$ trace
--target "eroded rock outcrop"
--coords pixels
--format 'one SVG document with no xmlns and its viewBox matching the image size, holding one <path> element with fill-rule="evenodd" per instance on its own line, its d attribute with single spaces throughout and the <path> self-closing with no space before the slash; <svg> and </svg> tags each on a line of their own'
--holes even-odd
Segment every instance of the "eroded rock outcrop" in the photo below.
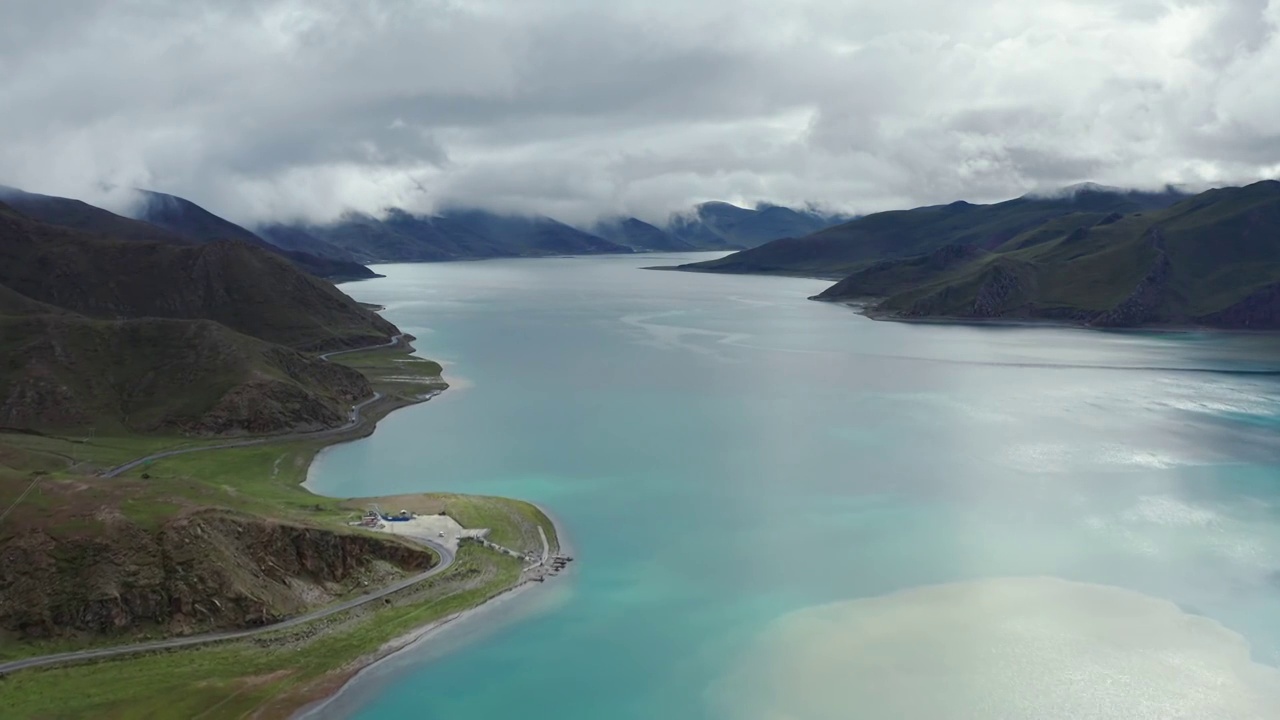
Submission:
<svg viewBox="0 0 1280 720">
<path fill-rule="evenodd" d="M 1238 329 L 1269 330 L 1280 329 L 1280 282 L 1265 287 L 1251 294 L 1239 302 L 1221 311 L 1203 317 L 1199 320 L 1211 326 Z"/>
<path fill-rule="evenodd" d="M 438 562 L 432 553 L 388 540 L 270 521 L 223 511 L 207 511 L 169 521 L 152 531 L 118 516 L 103 532 L 81 537 L 55 537 L 37 530 L 6 539 L 0 547 L 0 629 L 27 638 L 45 638 L 77 633 L 125 636 L 156 629 L 168 634 L 249 627 L 296 615 L 355 588 L 384 582 L 397 571 L 423 571 Z"/>
<path fill-rule="evenodd" d="M 1094 325 L 1104 327 L 1135 327 L 1146 324 L 1170 321 L 1172 318 L 1165 317 L 1163 300 L 1171 266 L 1171 262 L 1165 247 L 1164 240 L 1158 228 L 1152 228 L 1149 233 L 1149 242 L 1155 253 L 1155 257 L 1148 272 L 1125 300 L 1110 310 L 1099 314 L 1090 323 Z"/>
</svg>

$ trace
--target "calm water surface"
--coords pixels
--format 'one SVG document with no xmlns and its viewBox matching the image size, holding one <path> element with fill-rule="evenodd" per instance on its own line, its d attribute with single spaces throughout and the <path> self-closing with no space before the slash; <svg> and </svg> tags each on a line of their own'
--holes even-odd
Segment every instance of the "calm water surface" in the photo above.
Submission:
<svg viewBox="0 0 1280 720">
<path fill-rule="evenodd" d="M 416 337 L 419 354 L 443 361 L 452 389 L 433 401 L 392 414 L 369 439 L 329 449 L 315 465 L 310 480 L 317 492 L 350 497 L 435 490 L 504 495 L 540 502 L 562 521 L 579 559 L 571 576 L 486 611 L 487 622 L 458 627 L 369 674 L 323 712 L 326 717 L 591 719 L 829 717 L 819 708 L 789 707 L 787 669 L 811 661 L 801 628 L 810 609 L 932 585 L 998 578 L 1048 577 L 1120 587 L 1178 604 L 1169 615 L 1209 617 L 1247 638 L 1254 661 L 1280 666 L 1280 346 L 1274 338 L 1195 334 L 1108 333 L 1066 329 L 911 325 L 870 322 L 843 308 L 804 300 L 827 285 L 823 281 L 643 271 L 641 265 L 676 263 L 675 255 L 380 266 L 387 278 L 343 286 L 358 300 L 384 304 L 388 318 Z M 849 604 L 851 618 L 826 627 L 839 652 L 857 656 L 873 605 Z M 897 717 L 871 697 L 845 717 Z M 935 615 L 938 600 L 923 594 L 899 606 Z M 903 636 L 903 656 L 931 650 Z"/>
</svg>

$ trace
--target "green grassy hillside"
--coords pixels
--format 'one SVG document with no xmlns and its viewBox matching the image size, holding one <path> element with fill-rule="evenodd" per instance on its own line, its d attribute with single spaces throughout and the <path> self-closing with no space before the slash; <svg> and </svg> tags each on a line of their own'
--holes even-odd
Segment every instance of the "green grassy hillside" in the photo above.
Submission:
<svg viewBox="0 0 1280 720">
<path fill-rule="evenodd" d="M 1096 217 L 1085 212 L 1064 216 L 1005 240 L 991 252 L 966 252 L 953 246 L 937 252 L 864 266 L 818 296 L 822 300 L 879 299 L 871 312 L 901 317 L 1012 318 L 1053 318 L 1109 326 L 1136 326 L 1152 324 L 1199 324 L 1237 328 L 1280 329 L 1280 182 L 1267 181 L 1245 187 L 1212 190 L 1162 210 Z"/>
<path fill-rule="evenodd" d="M 985 249 L 996 249 L 1018 237 L 1072 216 L 1066 223 L 1091 225 L 1114 213 L 1128 213 L 1165 207 L 1184 196 L 1170 193 L 1119 192 L 1082 188 L 1060 197 L 1024 197 L 990 205 L 976 205 L 965 202 L 872 214 L 802 237 L 782 239 L 715 260 L 682 266 L 682 269 L 711 272 L 783 274 L 839 278 L 882 260 L 926 254 L 948 245 L 971 245 Z"/>
<path fill-rule="evenodd" d="M 0 316 L 0 426 L 47 430 L 91 427 L 101 432 L 179 432 L 191 434 L 266 433 L 327 428 L 344 424 L 351 404 L 373 394 L 368 381 L 358 371 L 238 334 L 215 322 L 148 319 L 109 321 L 66 315 Z"/>
<path fill-rule="evenodd" d="M 36 222 L 0 204 L 0 284 L 29 299 L 97 318 L 160 318 L 213 320 L 244 334 L 306 351 L 370 345 L 387 339 L 397 332 L 393 325 L 350 299 L 329 283 L 302 272 L 275 254 L 235 240 L 188 246 L 157 243 L 116 241 Z"/>
</svg>

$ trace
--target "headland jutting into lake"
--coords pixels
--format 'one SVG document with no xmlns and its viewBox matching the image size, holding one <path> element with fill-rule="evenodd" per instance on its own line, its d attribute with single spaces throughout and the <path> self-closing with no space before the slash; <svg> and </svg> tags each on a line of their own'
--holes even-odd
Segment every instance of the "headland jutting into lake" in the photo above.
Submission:
<svg viewBox="0 0 1280 720">
<path fill-rule="evenodd" d="M 392 547 L 421 547 L 431 554 L 415 569 L 386 567 L 379 576 L 367 573 L 336 595 L 334 582 L 316 581 L 312 604 L 293 614 L 259 620 L 242 629 L 224 626 L 203 632 L 194 627 L 165 639 L 160 633 L 82 643 L 82 649 L 42 655 L 40 643 L 29 643 L 2 664 L 14 707 L 49 708 L 43 687 L 147 674 L 158 684 L 144 694 L 131 690 L 128 707 L 198 705 L 200 692 L 183 702 L 189 666 L 202 665 L 202 687 L 239 686 L 247 675 L 255 678 L 251 692 L 233 691 L 211 704 L 229 712 L 239 708 L 281 718 L 333 694 L 362 669 L 428 635 L 430 631 L 466 618 L 468 611 L 526 585 L 559 575 L 571 559 L 560 550 L 562 533 L 551 518 L 533 505 L 501 498 L 443 494 L 414 494 L 343 500 L 309 496 L 334 505 L 302 526 L 288 553 L 305 552 L 309 544 L 331 544 L 337 537 L 387 538 Z M 289 508 L 308 504 L 305 478 L 316 453 L 330 445 L 370 436 L 380 420 L 396 410 L 428 400 L 446 389 L 439 364 L 414 357 L 407 339 L 400 336 L 374 346 L 326 353 L 320 358 L 359 370 L 373 381 L 374 395 L 353 405 L 348 422 L 333 429 L 163 447 L 160 443 L 143 457 L 102 467 L 113 439 L 97 438 L 79 452 L 101 469 L 95 482 L 129 482 L 133 476 L 157 483 L 204 475 L 212 468 L 230 466 L 238 473 L 260 474 L 273 490 L 258 501 L 258 512 L 287 533 L 295 521 Z M 351 547 L 340 562 L 361 565 L 360 549 Z M 265 562 L 277 565 L 287 562 L 284 556 L 265 548 Z M 69 706 L 86 701 L 105 708 L 99 696 L 70 701 Z M 35 434 L 31 440 L 47 444 L 58 439 Z M 429 525 L 440 532 L 413 532 Z M 318 656 L 299 664 L 311 652 Z"/>
</svg>

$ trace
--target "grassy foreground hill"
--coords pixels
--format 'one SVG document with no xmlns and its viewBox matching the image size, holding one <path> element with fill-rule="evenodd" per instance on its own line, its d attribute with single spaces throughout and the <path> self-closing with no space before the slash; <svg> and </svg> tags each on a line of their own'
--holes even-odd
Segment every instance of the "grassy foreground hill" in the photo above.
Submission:
<svg viewBox="0 0 1280 720">
<path fill-rule="evenodd" d="M 865 264 L 815 299 L 840 301 L 874 299 L 871 314 L 898 318 L 1051 319 L 1114 327 L 1192 324 L 1241 329 L 1280 329 L 1280 181 L 1263 181 L 1246 187 L 1214 189 L 1159 210 L 1127 213 L 1080 212 L 1061 216 L 990 245 L 948 243 L 924 253 Z"/>
</svg>

